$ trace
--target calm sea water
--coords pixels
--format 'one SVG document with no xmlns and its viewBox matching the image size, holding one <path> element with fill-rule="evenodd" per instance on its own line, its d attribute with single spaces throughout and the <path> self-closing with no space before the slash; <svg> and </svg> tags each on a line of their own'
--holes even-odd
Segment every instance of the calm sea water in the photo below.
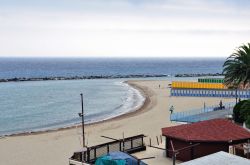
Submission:
<svg viewBox="0 0 250 165">
<path fill-rule="evenodd" d="M 142 104 L 144 99 L 137 90 L 134 89 L 122 82 L 126 79 L 121 79 L 107 80 L 104 79 L 100 80 L 79 80 L 57 81 L 17 82 L 0 83 L 0 135 L 10 134 L 24 132 L 44 130 L 70 126 L 80 122 L 78 114 L 81 110 L 80 97 L 80 93 L 84 93 L 84 106 L 86 114 L 86 121 L 87 123 L 103 120 L 134 110 Z M 0 78 L 27 77 L 65 76 L 98 75 L 118 75 L 141 74 L 166 74 L 173 75 L 179 73 L 220 73 L 222 70 L 222 65 L 225 59 L 47 59 L 30 59 L 24 58 L 20 59 L 8 58 L 2 58 L 0 61 Z"/>
<path fill-rule="evenodd" d="M 59 58 L 55 59 L 51 58 L 39 58 L 35 59 L 29 58 L 0 58 L 0 78 L 27 77 L 35 77 L 58 76 L 73 76 L 77 75 L 79 76 L 83 75 L 87 76 L 94 75 L 118 75 L 141 74 L 167 74 L 172 75 L 182 73 L 217 73 L 222 71 L 222 65 L 225 59 L 172 59 L 156 59 L 152 58 L 142 59 L 114 59 L 110 58 L 106 59 L 91 58 L 83 59 L 77 58 L 73 59 Z"/>
</svg>

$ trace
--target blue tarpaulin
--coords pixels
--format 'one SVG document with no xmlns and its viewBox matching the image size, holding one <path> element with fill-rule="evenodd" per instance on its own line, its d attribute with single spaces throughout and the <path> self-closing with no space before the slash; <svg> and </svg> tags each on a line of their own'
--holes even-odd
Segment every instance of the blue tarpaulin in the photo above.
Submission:
<svg viewBox="0 0 250 165">
<path fill-rule="evenodd" d="M 101 157 L 96 160 L 95 165 L 138 165 L 138 160 L 137 160 L 133 157 L 125 153 L 121 152 L 112 152 L 108 153 L 108 154 Z M 144 163 L 145 162 L 140 161 L 140 165 L 148 165 Z"/>
</svg>

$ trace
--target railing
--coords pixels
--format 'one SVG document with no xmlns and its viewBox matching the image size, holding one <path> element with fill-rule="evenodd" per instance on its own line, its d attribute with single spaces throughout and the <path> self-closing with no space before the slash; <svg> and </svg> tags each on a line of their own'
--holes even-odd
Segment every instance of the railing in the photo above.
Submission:
<svg viewBox="0 0 250 165">
<path fill-rule="evenodd" d="M 196 89 L 192 89 L 172 88 L 171 91 L 171 96 L 180 96 L 197 97 L 220 97 L 231 98 L 235 98 L 236 96 L 239 98 L 250 98 L 250 90 L 236 90 L 238 91 L 231 89 Z"/>
<path fill-rule="evenodd" d="M 77 164 L 73 164 L 73 161 L 78 163 L 80 162 L 91 163 L 89 164 L 94 163 L 97 158 L 110 152 L 119 151 L 123 151 L 129 153 L 133 153 L 141 151 L 146 150 L 146 147 L 143 140 L 145 136 L 143 134 L 135 136 L 126 138 L 119 140 L 90 147 L 87 148 L 87 151 L 81 152 L 75 152 L 73 156 L 70 159 L 70 165 L 79 165 Z"/>
<path fill-rule="evenodd" d="M 210 106 L 198 109 L 191 110 L 187 111 L 179 112 L 174 112 L 171 114 L 170 115 L 170 119 L 171 121 L 188 122 L 194 122 L 206 120 L 222 117 L 220 116 L 223 115 L 231 114 L 232 110 L 235 104 L 236 103 L 225 103 L 221 109 L 218 105 L 214 106 Z"/>
<path fill-rule="evenodd" d="M 71 159 L 69 159 L 69 165 L 91 165 L 86 163 L 85 163 Z"/>
</svg>

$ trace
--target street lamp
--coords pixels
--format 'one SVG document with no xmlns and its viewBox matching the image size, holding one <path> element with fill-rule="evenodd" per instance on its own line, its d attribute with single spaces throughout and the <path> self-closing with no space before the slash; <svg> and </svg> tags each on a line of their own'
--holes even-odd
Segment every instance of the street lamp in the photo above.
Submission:
<svg viewBox="0 0 250 165">
<path fill-rule="evenodd" d="M 82 112 L 77 114 L 80 115 L 78 116 L 82 118 L 82 132 L 83 138 L 82 136 L 83 140 L 82 138 L 83 142 L 83 148 L 87 147 L 85 145 L 85 139 L 84 126 L 84 113 L 83 100 L 83 94 L 82 93 L 80 94 L 81 98 L 81 102 Z"/>
<path fill-rule="evenodd" d="M 238 91 L 238 90 L 236 86 L 235 96 L 236 100 L 236 105 L 238 101 L 238 93 L 237 95 Z"/>
</svg>

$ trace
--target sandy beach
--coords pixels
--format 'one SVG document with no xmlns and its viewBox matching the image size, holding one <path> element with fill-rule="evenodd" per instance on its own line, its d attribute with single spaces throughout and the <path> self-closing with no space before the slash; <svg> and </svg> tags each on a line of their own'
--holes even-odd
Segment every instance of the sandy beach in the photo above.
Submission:
<svg viewBox="0 0 250 165">
<path fill-rule="evenodd" d="M 86 128 L 86 137 L 88 146 L 89 146 L 110 141 L 99 136 L 103 135 L 110 136 L 114 138 L 122 138 L 123 131 L 126 137 L 144 133 L 147 137 L 144 142 L 148 143 L 148 137 L 152 138 L 153 145 L 156 145 L 156 136 L 161 136 L 161 128 L 178 124 L 174 122 L 172 124 L 169 119 L 170 117 L 169 109 L 172 104 L 176 111 L 183 111 L 203 107 L 205 101 L 207 106 L 219 104 L 220 99 L 224 102 L 231 102 L 235 99 L 208 98 L 188 97 L 170 97 L 170 90 L 167 85 L 171 82 L 165 81 L 160 81 L 146 80 L 144 81 L 129 81 L 128 83 L 141 91 L 146 98 L 145 104 L 138 110 L 107 121 L 89 125 Z M 81 148 L 81 128 L 74 127 L 76 128 L 65 129 L 57 131 L 53 131 L 28 135 L 22 135 L 0 138 L 0 161 L 6 165 L 25 165 L 30 164 L 41 165 L 45 164 L 50 165 L 57 165 L 68 164 L 68 159 L 73 153 Z M 154 156 L 157 158 L 155 159 L 144 161 L 149 164 L 171 164 L 171 160 L 164 157 L 163 155 L 163 151 L 150 148 L 147 148 L 146 152 L 135 154 L 139 157 Z"/>
</svg>

